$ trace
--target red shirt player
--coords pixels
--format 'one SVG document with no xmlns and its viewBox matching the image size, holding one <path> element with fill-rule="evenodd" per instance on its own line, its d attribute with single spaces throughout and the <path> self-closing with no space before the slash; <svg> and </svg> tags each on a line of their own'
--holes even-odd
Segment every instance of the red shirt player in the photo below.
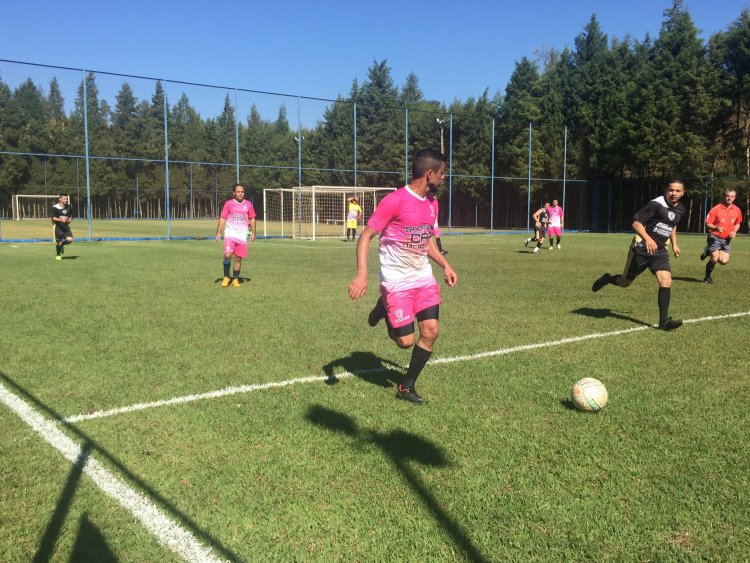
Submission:
<svg viewBox="0 0 750 563">
<path fill-rule="evenodd" d="M 700 257 L 702 261 L 710 255 L 710 260 L 706 265 L 704 283 L 713 284 L 712 272 L 716 264 L 726 265 L 729 261 L 731 249 L 730 245 L 731 241 L 736 235 L 742 221 L 742 214 L 740 208 L 735 205 L 736 193 L 735 189 L 727 189 L 724 194 L 723 202 L 713 207 L 709 212 L 706 218 L 706 227 L 708 231 L 706 247 Z"/>
</svg>

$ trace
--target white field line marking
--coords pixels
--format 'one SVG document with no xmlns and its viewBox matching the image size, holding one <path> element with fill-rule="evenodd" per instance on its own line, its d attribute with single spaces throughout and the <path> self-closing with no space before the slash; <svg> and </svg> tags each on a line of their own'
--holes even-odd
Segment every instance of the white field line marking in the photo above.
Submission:
<svg viewBox="0 0 750 563">
<path fill-rule="evenodd" d="M 330 378 L 324 375 L 312 375 L 278 382 L 228 387 L 214 391 L 137 404 L 89 413 L 70 416 L 63 419 L 65 422 L 72 423 L 123 414 L 151 408 L 173 405 L 251 392 L 264 389 L 279 388 L 296 384 L 324 381 Z M 633 328 L 601 333 L 596 333 L 552 341 L 531 344 L 467 355 L 438 358 L 429 361 L 428 365 L 444 364 L 471 361 L 518 352 L 538 349 L 590 340 L 627 334 L 657 328 L 650 325 L 642 325 Z M 750 311 L 685 320 L 685 324 L 750 316 Z M 351 372 L 347 371 L 335 374 L 336 380 L 365 374 L 385 371 L 390 368 L 382 367 L 373 368 Z"/>
<path fill-rule="evenodd" d="M 85 457 L 81 463 L 82 447 L 71 439 L 60 430 L 58 423 L 47 419 L 35 410 L 31 406 L 0 383 L 0 400 L 48 443 L 54 447 L 71 463 L 81 465 L 84 473 L 89 476 L 100 489 L 126 509 L 163 545 L 187 561 L 204 562 L 219 562 L 210 549 L 204 546 L 187 530 L 171 519 L 154 504 L 140 493 L 126 485 L 123 481 L 111 473 L 99 462 L 91 456 Z"/>
</svg>

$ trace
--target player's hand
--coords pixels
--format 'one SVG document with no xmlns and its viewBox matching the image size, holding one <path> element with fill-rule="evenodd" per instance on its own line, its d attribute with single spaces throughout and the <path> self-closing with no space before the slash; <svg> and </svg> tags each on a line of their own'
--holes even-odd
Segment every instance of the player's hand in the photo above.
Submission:
<svg viewBox="0 0 750 563">
<path fill-rule="evenodd" d="M 365 295 L 367 287 L 367 280 L 366 275 L 364 276 L 356 275 L 352 280 L 349 287 L 348 294 L 350 299 L 355 300 L 360 298 Z"/>
<path fill-rule="evenodd" d="M 675 257 L 679 257 L 680 255 L 680 249 L 675 243 L 673 246 L 673 252 Z"/>
<path fill-rule="evenodd" d="M 727 236 L 731 239 L 735 238 L 736 234 L 736 231 L 733 231 Z"/>
<path fill-rule="evenodd" d="M 444 279 L 446 283 L 449 287 L 454 287 L 457 282 L 457 275 L 455 271 L 447 264 L 444 269 Z"/>
<path fill-rule="evenodd" d="M 655 253 L 657 249 L 657 245 L 655 241 L 651 238 L 650 237 L 644 241 L 645 243 L 646 249 L 648 254 L 653 254 Z"/>
<path fill-rule="evenodd" d="M 220 234 L 216 234 L 215 239 L 217 242 L 221 240 L 221 236 Z"/>
<path fill-rule="evenodd" d="M 251 243 L 254 242 L 255 238 L 255 233 L 253 232 L 251 232 L 249 236 L 249 240 Z"/>
</svg>

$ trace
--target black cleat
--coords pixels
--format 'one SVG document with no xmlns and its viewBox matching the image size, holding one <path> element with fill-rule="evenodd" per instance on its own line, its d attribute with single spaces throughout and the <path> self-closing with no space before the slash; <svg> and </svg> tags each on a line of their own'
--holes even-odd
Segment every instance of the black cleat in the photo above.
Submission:
<svg viewBox="0 0 750 563">
<path fill-rule="evenodd" d="M 701 254 L 700 256 L 700 260 L 703 261 L 708 257 L 708 250 L 706 247 Z"/>
<path fill-rule="evenodd" d="M 592 284 L 592 292 L 597 292 L 607 285 L 612 282 L 612 277 L 609 273 L 605 273 Z"/>
<path fill-rule="evenodd" d="M 379 298 L 374 307 L 371 311 L 368 316 L 368 325 L 371 327 L 375 327 L 380 321 L 386 317 L 386 310 L 381 297 Z"/>
<path fill-rule="evenodd" d="M 446 250 L 441 250 L 440 253 L 444 255 L 448 253 L 448 251 Z"/>
<path fill-rule="evenodd" d="M 674 330 L 682 326 L 683 322 L 682 320 L 676 320 L 669 317 L 664 323 L 660 323 L 658 329 L 667 331 Z"/>
<path fill-rule="evenodd" d="M 704 278 L 703 282 L 706 284 L 713 284 L 713 281 L 711 277 L 710 276 L 705 278 Z"/>
<path fill-rule="evenodd" d="M 411 402 L 415 404 L 422 405 L 428 402 L 417 394 L 415 389 L 411 389 L 405 388 L 399 385 L 397 389 L 396 396 L 397 399 L 405 400 Z"/>
</svg>

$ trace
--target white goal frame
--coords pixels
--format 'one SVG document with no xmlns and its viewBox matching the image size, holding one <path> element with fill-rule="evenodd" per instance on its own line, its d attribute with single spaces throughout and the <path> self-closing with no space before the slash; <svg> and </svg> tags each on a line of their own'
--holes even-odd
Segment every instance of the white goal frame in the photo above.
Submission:
<svg viewBox="0 0 750 563">
<path fill-rule="evenodd" d="M 43 217 L 31 217 L 31 219 L 50 218 L 50 208 L 59 201 L 60 194 L 47 195 L 29 194 L 14 194 L 11 199 L 12 211 L 12 219 L 18 222 L 29 217 L 25 217 L 24 209 L 21 203 L 21 199 L 41 199 L 54 200 L 48 207 L 46 213 Z M 69 206 L 72 206 L 73 197 L 69 196 Z"/>
<path fill-rule="evenodd" d="M 276 236 L 316 240 L 318 238 L 337 238 L 346 236 L 346 224 L 347 200 L 354 196 L 358 197 L 363 216 L 358 220 L 358 230 L 365 225 L 381 200 L 397 188 L 373 187 L 333 186 L 314 185 L 288 188 L 269 188 L 263 190 L 263 237 Z"/>
</svg>

